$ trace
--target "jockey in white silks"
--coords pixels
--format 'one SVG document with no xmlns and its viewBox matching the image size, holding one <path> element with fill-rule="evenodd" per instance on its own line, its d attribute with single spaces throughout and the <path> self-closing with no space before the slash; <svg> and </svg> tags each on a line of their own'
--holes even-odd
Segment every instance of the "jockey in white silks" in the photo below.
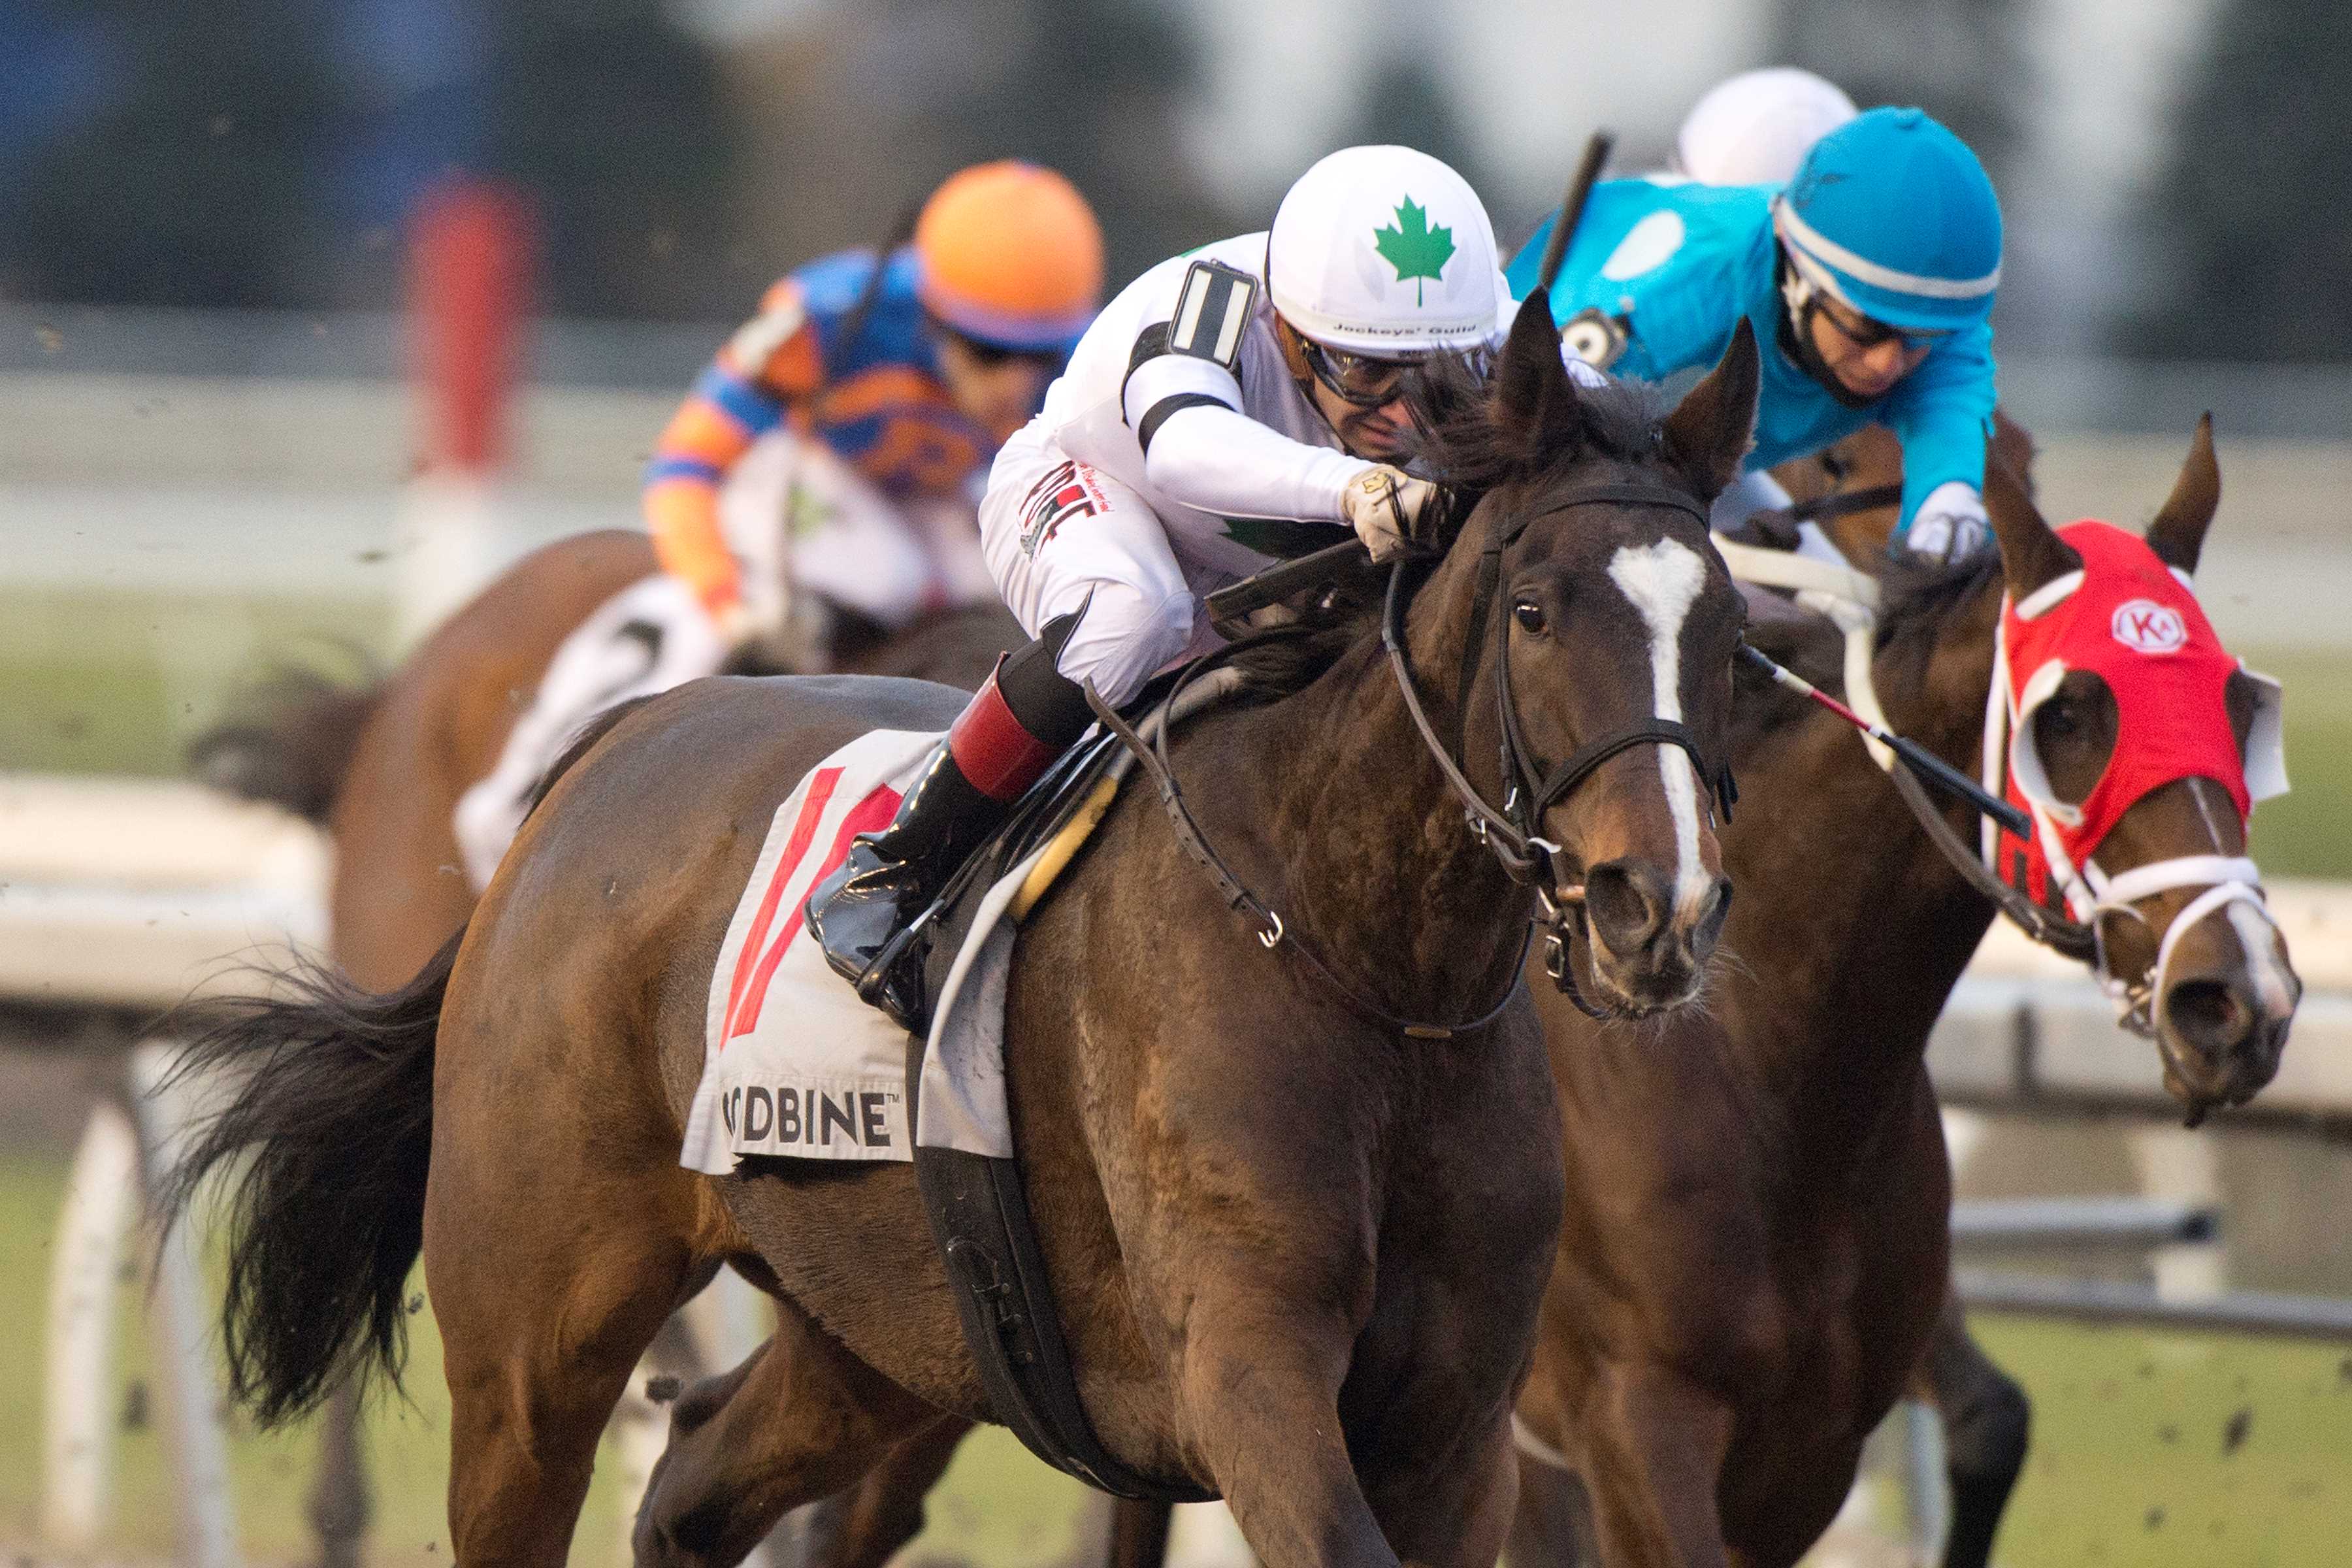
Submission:
<svg viewBox="0 0 2352 1568">
<path fill-rule="evenodd" d="M 1496 342 L 1514 311 L 1484 205 L 1458 173 L 1406 147 L 1343 149 L 1313 165 L 1285 195 L 1269 230 L 1218 241 L 1155 266 L 1118 295 L 1087 331 L 1038 415 L 998 455 L 980 512 L 986 564 L 1033 642 L 1007 658 L 958 720 L 886 830 L 856 840 L 846 861 L 808 900 L 807 920 L 833 965 L 873 1001 L 892 1005 L 876 959 L 1022 794 L 1093 721 L 1082 688 L 1090 681 L 1114 705 L 1135 696 L 1153 673 L 1215 641 L 1202 607 L 1206 593 L 1355 531 L 1381 561 L 1396 552 L 1435 489 L 1402 467 L 1407 373 L 1416 361 Z"/>
</svg>

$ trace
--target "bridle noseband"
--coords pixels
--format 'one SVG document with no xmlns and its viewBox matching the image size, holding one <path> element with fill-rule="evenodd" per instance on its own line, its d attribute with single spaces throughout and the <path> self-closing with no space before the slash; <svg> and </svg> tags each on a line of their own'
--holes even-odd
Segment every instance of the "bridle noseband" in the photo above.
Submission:
<svg viewBox="0 0 2352 1568">
<path fill-rule="evenodd" d="M 1604 763 L 1624 751 L 1649 744 L 1678 746 L 1690 756 L 1700 778 L 1711 781 L 1723 819 L 1728 821 L 1737 793 L 1728 763 L 1711 770 L 1696 731 L 1679 721 L 1654 717 L 1585 744 L 1547 771 L 1537 762 L 1519 724 L 1508 659 L 1508 609 L 1502 573 L 1502 553 L 1537 520 L 1591 505 L 1663 507 L 1685 512 L 1706 528 L 1708 509 L 1692 496 L 1663 485 L 1627 482 L 1588 485 L 1552 497 L 1549 504 L 1501 526 L 1480 554 L 1465 671 L 1474 668 L 1487 619 L 1495 626 L 1500 772 L 1507 795 L 1499 808 L 1486 799 L 1463 772 L 1424 710 L 1405 650 L 1404 611 L 1409 561 L 1402 557 L 1392 568 L 1383 607 L 1381 641 L 1413 725 L 1460 802 L 1471 833 L 1490 849 L 1513 882 L 1534 887 L 1543 911 L 1547 972 L 1580 1010 L 1595 1018 L 1608 1016 L 1584 999 L 1574 977 L 1570 937 L 1585 914 L 1581 899 L 1557 900 L 1550 862 L 1560 847 L 1538 836 L 1540 816 L 1580 786 Z"/>
</svg>

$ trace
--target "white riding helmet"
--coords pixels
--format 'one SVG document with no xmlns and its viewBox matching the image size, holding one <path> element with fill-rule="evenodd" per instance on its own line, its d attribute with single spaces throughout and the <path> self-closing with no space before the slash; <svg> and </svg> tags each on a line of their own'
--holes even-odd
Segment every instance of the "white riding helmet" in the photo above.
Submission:
<svg viewBox="0 0 2352 1568">
<path fill-rule="evenodd" d="M 1294 184 L 1277 209 L 1268 238 L 1267 284 L 1272 305 L 1299 333 L 1332 350 L 1386 358 L 1417 357 L 1433 351 L 1471 349 L 1490 340 L 1504 299 L 1490 222 L 1479 198 L 1456 171 L 1427 154 L 1402 146 L 1360 146 L 1335 152 L 1317 163 Z"/>
<path fill-rule="evenodd" d="M 1858 109 L 1845 92 L 1822 77 L 1794 67 L 1759 68 L 1729 78 L 1707 92 L 1689 112 L 1677 136 L 1676 164 L 1691 179 L 1708 185 L 1785 184 L 1791 177 L 1808 152 L 1822 137 L 1856 117 Z"/>
</svg>

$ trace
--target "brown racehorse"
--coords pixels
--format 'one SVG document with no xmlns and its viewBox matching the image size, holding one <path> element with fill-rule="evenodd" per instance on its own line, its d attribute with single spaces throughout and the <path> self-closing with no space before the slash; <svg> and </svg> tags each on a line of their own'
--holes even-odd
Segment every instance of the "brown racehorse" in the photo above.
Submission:
<svg viewBox="0 0 2352 1568">
<path fill-rule="evenodd" d="M 1560 1127 L 1531 1009 L 1513 993 L 1535 896 L 1471 833 L 1438 744 L 1491 800 L 1506 719 L 1541 765 L 1679 718 L 1701 755 L 1720 755 L 1741 606 L 1694 506 L 1734 474 L 1752 421 L 1758 361 L 1749 336 L 1663 421 L 1633 392 L 1578 392 L 1542 310 L 1528 308 L 1501 357 L 1491 398 L 1454 416 L 1452 478 L 1484 493 L 1411 604 L 1400 656 L 1434 718 L 1425 732 L 1361 617 L 1331 637 L 1328 664 L 1190 726 L 1174 751 L 1195 817 L 1291 925 L 1271 952 L 1192 866 L 1146 792 L 1129 792 L 1024 937 L 1005 1020 L 1016 1139 L 1088 1415 L 1106 1447 L 1134 1468 L 1216 1486 L 1268 1564 L 1493 1562 L 1517 1485 L 1510 1425 L 1559 1215 Z M 721 934 L 778 801 L 823 756 L 873 726 L 941 729 L 963 700 L 938 686 L 838 679 L 692 682 L 593 733 L 525 826 L 462 936 L 400 993 L 372 997 L 313 973 L 307 993 L 236 1009 L 194 1052 L 195 1064 L 254 1067 L 185 1164 L 187 1179 L 249 1150 L 232 1221 L 228 1337 L 238 1389 L 266 1419 L 297 1411 L 350 1369 L 394 1352 L 406 1269 L 421 1242 L 453 1394 L 452 1522 L 459 1562 L 562 1562 L 604 1417 L 659 1321 L 723 1261 L 750 1271 L 778 1297 L 779 1334 L 743 1368 L 688 1395 L 638 1525 L 642 1561 L 732 1562 L 788 1507 L 847 1485 L 896 1445 L 984 1407 L 909 1170 L 891 1163 L 846 1172 L 764 1161 L 715 1182 L 676 1164 L 683 1115 L 701 1068 L 704 1000 Z M 1650 740 L 1599 759 L 1580 787 L 1538 805 L 1543 892 L 1583 918 L 1575 947 L 1586 995 L 1620 1011 L 1658 1012 L 1694 995 L 1727 900 L 1704 805 L 1712 771 Z M 1403 1034 L 1380 1014 L 1469 1021 L 1503 995 L 1495 1019 L 1437 1039 Z M 1343 979 L 1327 986 L 1287 947 L 1311 943 Z"/>
<path fill-rule="evenodd" d="M 1845 1498 L 1862 1441 L 1913 1374 L 1947 1299 L 1948 1168 L 1923 1056 L 1928 1031 L 1993 911 L 1940 855 L 1853 737 L 1838 721 L 1762 690 L 1743 689 L 1740 822 L 1725 838 L 1727 862 L 1747 889 L 1725 938 L 1740 958 L 1714 988 L 1706 1016 L 1686 1012 L 1643 1032 L 1600 1027 L 1540 995 L 1565 1122 L 1569 1213 L 1522 1418 L 1534 1439 L 1566 1458 L 1573 1479 L 1530 1465 L 1513 1540 L 1516 1561 L 1761 1567 L 1795 1563 Z M 1968 769 L 1978 754 L 2001 594 L 2022 596 L 2071 567 L 2071 553 L 1997 465 L 1988 488 L 2001 552 L 1895 587 L 1883 616 L 1874 677 L 1895 727 Z M 2274 932 L 2250 947 L 2231 921 L 2199 920 L 2179 932 L 2152 1016 L 2168 1085 L 2191 1112 L 2248 1098 L 2275 1072 L 2295 989 Z M 2130 807 L 2100 852 L 2114 871 L 2183 855 L 2244 853 L 2234 810 L 2208 811 L 2203 780 L 2167 784 Z M 2036 741 L 2061 798 L 2084 799 L 2117 744 L 2115 702 L 2095 673 L 2078 670 L 2036 721 Z M 2147 536 L 2160 558 L 2190 571 L 2219 497 L 2210 437 L 2205 430 Z M 2107 963 L 2118 976 L 2146 974 L 2168 926 L 2197 893 L 2186 888 L 2144 900 L 2145 923 L 2111 922 Z M 2254 710 L 2240 676 L 2227 704 L 2242 746 Z M 1788 657 L 1834 670 L 1834 655 L 1801 644 Z"/>
<path fill-rule="evenodd" d="M 1327 667 L 1190 726 L 1175 752 L 1195 816 L 1292 925 L 1272 953 L 1193 868 L 1147 793 L 1128 793 L 1055 897 L 1030 920 L 1006 1011 L 1016 1138 L 1089 1416 L 1106 1447 L 1135 1468 L 1221 1487 L 1266 1563 L 1492 1563 L 1518 1481 L 1509 1426 L 1559 1210 L 1559 1121 L 1517 966 L 1536 899 L 1465 826 L 1456 790 L 1362 617 L 1334 637 Z M 908 1168 L 760 1162 L 724 1181 L 682 1172 L 677 1142 L 703 1054 L 703 1002 L 721 933 L 777 803 L 819 759 L 873 725 L 939 730 L 963 697 L 927 683 L 784 679 L 695 683 L 613 720 L 542 799 L 462 935 L 402 993 L 368 997 L 316 977 L 309 995 L 248 1005 L 196 1050 L 199 1063 L 253 1063 L 187 1173 L 252 1149 L 230 1234 L 230 1350 L 241 1388 L 266 1418 L 293 1410 L 395 1335 L 408 1259 L 422 1244 L 452 1389 L 452 1522 L 458 1560 L 562 1562 L 604 1417 L 660 1319 L 721 1261 L 750 1270 L 779 1297 L 780 1332 L 751 1363 L 690 1397 L 639 1521 L 643 1557 L 731 1562 L 789 1506 L 845 1485 L 898 1442 L 984 1406 Z M 1411 604 L 1401 654 L 1471 786 L 1498 794 L 1503 719 L 1545 760 L 1682 717 L 1700 753 L 1725 740 L 1740 605 L 1694 506 L 1736 471 L 1756 402 L 1752 338 L 1662 421 L 1629 393 L 1577 393 L 1539 307 L 1511 335 L 1490 400 L 1461 415 L 1462 479 L 1486 490 Z M 1552 843 L 1542 891 L 1587 913 L 1587 994 L 1626 1011 L 1657 1011 L 1695 994 L 1726 897 L 1702 801 L 1712 772 L 1650 741 L 1608 757 L 1535 818 Z M 1381 1012 L 1466 1024 L 1442 1040 L 1400 1033 Z M 1320 984 L 1290 946 L 1309 942 L 1344 980 Z"/>
<path fill-rule="evenodd" d="M 1948 1300 L 1921 1366 L 1918 1390 L 1943 1414 L 1953 1515 L 1943 1568 L 1985 1568 L 1999 1521 L 2025 1456 L 2028 1407 L 2023 1391 L 1973 1342 L 1957 1298 Z M 854 1493 L 828 1506 L 829 1517 L 814 1540 L 808 1568 L 878 1568 L 922 1528 L 924 1497 L 950 1464 L 964 1429 L 951 1424 L 903 1447 L 866 1478 Z M 1830 497 L 1867 496 L 1900 487 L 1900 442 L 1883 427 L 1872 426 L 1811 458 L 1786 464 L 1773 473 L 1802 510 Z M 1167 1504 L 1122 1500 L 1117 1506 L 1109 1549 L 1110 1568 L 1160 1568 L 1171 1523 Z M 1822 528 L 1853 560 L 1870 563 L 1882 559 L 1899 510 L 1895 500 L 1863 507 L 1827 509 Z M 1997 414 L 1992 457 L 2020 476 L 2029 472 L 2033 444 L 2022 426 Z M 1744 897 L 1789 911 L 1780 889 L 1758 886 Z M 1537 1489 L 1555 1484 L 1539 1475 Z"/>
<path fill-rule="evenodd" d="M 658 569 L 650 541 L 641 532 L 612 530 L 571 536 L 536 550 L 508 569 L 428 637 L 383 684 L 351 692 L 302 678 L 263 690 L 257 716 L 229 722 L 200 738 L 191 752 L 196 770 L 233 791 L 283 805 L 329 828 L 337 847 L 330 924 L 331 955 L 354 981 L 384 991 L 412 977 L 464 921 L 476 899 L 461 868 L 452 822 L 463 792 L 490 772 L 558 647 L 601 604 Z M 905 676 L 976 689 L 1000 653 L 1023 638 L 1018 626 L 1000 605 L 940 612 L 892 637 L 864 630 L 836 650 L 845 672 Z"/>
<path fill-rule="evenodd" d="M 464 923 L 475 902 L 452 826 L 459 797 L 491 771 L 562 642 L 611 596 L 658 569 L 650 541 L 641 532 L 603 530 L 544 545 L 509 568 L 433 633 L 380 686 L 349 691 L 309 677 L 285 677 L 259 694 L 256 714 L 221 726 L 197 741 L 191 755 L 198 773 L 237 793 L 285 806 L 327 828 L 335 842 L 328 954 L 360 986 L 385 991 L 412 978 Z M 1021 632 L 1008 613 L 992 605 L 937 613 L 892 637 L 864 630 L 835 649 L 844 668 L 976 687 Z M 321 1533 L 327 1568 L 348 1568 L 366 1527 L 369 1504 L 356 1442 L 357 1402 L 345 1393 L 330 1406 L 310 1516 Z"/>
</svg>

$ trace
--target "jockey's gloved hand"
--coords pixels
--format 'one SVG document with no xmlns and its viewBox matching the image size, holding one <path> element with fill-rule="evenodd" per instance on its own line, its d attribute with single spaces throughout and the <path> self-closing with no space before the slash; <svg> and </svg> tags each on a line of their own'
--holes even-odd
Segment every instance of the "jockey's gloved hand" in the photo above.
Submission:
<svg viewBox="0 0 2352 1568">
<path fill-rule="evenodd" d="M 1393 467 L 1380 464 L 1360 474 L 1342 493 L 1343 516 L 1367 547 L 1375 563 L 1392 560 L 1412 536 L 1422 515 L 1436 494 L 1436 485 Z"/>
<path fill-rule="evenodd" d="M 1912 555 L 1952 563 L 1971 555 L 1986 546 L 1990 537 L 1990 523 L 1981 497 L 1976 489 L 1956 479 L 1940 485 L 1924 500 L 1903 540 Z"/>
</svg>

